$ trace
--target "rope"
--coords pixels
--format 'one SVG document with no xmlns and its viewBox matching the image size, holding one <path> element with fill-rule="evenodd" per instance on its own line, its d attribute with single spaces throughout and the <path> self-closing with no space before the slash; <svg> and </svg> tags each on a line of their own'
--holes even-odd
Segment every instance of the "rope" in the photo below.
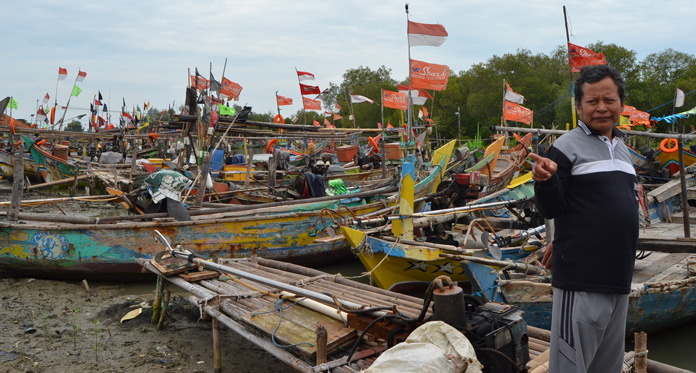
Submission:
<svg viewBox="0 0 696 373">
<path fill-rule="evenodd" d="M 383 262 L 389 258 L 389 255 L 392 251 L 397 245 L 401 241 L 401 237 L 397 237 L 393 244 L 390 248 L 389 250 L 382 259 L 372 270 L 367 272 L 363 272 L 362 274 L 357 276 L 346 277 L 344 278 L 351 279 L 355 279 L 364 277 L 369 276 L 370 280 L 371 283 L 372 281 L 372 273 L 380 267 Z M 370 253 L 365 255 L 369 255 L 371 258 L 373 254 L 371 248 L 370 247 Z M 367 235 L 365 235 L 364 239 L 366 240 Z M 362 245 L 362 240 L 361 243 Z"/>
<path fill-rule="evenodd" d="M 284 308 L 281 306 L 284 301 L 283 299 L 278 299 L 274 305 L 275 309 L 271 311 L 262 312 L 256 313 L 252 313 L 252 318 L 258 315 L 268 314 L 273 313 L 278 310 L 279 314 L 279 319 L 277 324 L 271 335 L 273 344 L 277 347 L 284 348 L 289 348 L 301 345 L 309 345 L 310 347 L 314 347 L 313 343 L 306 342 L 302 342 L 294 344 L 286 345 L 281 345 L 276 342 L 275 336 L 282 322 L 283 317 L 282 314 L 283 309 L 287 309 L 296 305 L 299 301 L 298 299 L 290 305 Z"/>
</svg>

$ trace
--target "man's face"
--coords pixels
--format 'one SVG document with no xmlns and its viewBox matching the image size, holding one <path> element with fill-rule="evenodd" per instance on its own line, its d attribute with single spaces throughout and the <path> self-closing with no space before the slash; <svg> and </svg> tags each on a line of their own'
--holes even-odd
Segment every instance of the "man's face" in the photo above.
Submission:
<svg viewBox="0 0 696 373">
<path fill-rule="evenodd" d="M 607 77 L 595 83 L 584 83 L 582 87 L 583 93 L 583 97 L 580 104 L 577 108 L 577 112 L 580 119 L 591 128 L 598 131 L 605 136 L 610 137 L 614 125 L 619 121 L 620 115 L 623 110 L 623 104 L 620 99 L 618 87 L 611 77 Z"/>
</svg>

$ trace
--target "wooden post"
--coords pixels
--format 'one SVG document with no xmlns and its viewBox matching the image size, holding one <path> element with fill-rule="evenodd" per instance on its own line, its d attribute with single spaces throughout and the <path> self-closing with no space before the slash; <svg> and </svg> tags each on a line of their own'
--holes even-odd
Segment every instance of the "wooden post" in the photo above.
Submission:
<svg viewBox="0 0 696 373">
<path fill-rule="evenodd" d="M 7 217 L 11 221 L 17 221 L 19 215 L 24 185 L 23 158 L 23 150 L 20 142 L 20 147 L 15 155 L 14 163 L 13 184 L 12 198 Z"/>
<path fill-rule="evenodd" d="M 317 336 L 316 361 L 316 366 L 327 363 L 327 331 L 323 325 L 318 325 L 316 330 Z"/>
<path fill-rule="evenodd" d="M 198 189 L 195 200 L 195 207 L 201 207 L 202 205 L 206 190 L 206 183 L 208 178 L 210 166 L 211 158 L 211 153 L 208 152 L 204 158 L 202 166 L 200 169 L 199 178 L 200 176 L 199 182 Z"/>
<path fill-rule="evenodd" d="M 253 163 L 253 161 L 254 153 L 250 154 L 248 159 L 247 160 L 247 164 L 246 177 L 244 183 L 245 186 L 248 186 L 250 182 L 251 176 L 251 170 Z"/>
<path fill-rule="evenodd" d="M 647 356 L 648 352 L 647 347 L 647 335 L 644 331 L 634 333 L 635 345 L 635 369 L 636 373 L 647 373 L 647 363 L 648 359 Z"/>
<path fill-rule="evenodd" d="M 690 225 L 689 208 L 687 192 L 686 181 L 686 170 L 684 162 L 684 148 L 683 141 L 684 141 L 681 137 L 678 141 L 678 156 L 680 168 L 681 195 L 682 203 L 683 221 L 684 231 L 684 235 L 685 239 L 690 237 Z"/>
<path fill-rule="evenodd" d="M 268 161 L 267 165 L 268 169 L 268 184 L 271 188 L 276 186 L 276 172 L 275 153 L 276 153 L 274 150 L 274 155 L 269 158 Z"/>
<path fill-rule="evenodd" d="M 214 372 L 218 373 L 222 372 L 221 345 L 220 340 L 219 322 L 217 318 L 213 317 L 212 321 L 214 353 L 213 361 L 214 365 Z"/>
</svg>

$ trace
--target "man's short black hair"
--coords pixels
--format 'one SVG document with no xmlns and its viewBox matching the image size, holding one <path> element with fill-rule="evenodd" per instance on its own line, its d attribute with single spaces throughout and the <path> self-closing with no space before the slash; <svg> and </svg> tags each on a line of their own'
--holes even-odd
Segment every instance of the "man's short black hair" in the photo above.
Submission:
<svg viewBox="0 0 696 373">
<path fill-rule="evenodd" d="M 614 67 L 607 65 L 592 65 L 590 66 L 586 66 L 581 69 L 579 77 L 576 80 L 574 90 L 576 103 L 579 105 L 582 99 L 583 95 L 582 85 L 585 83 L 594 83 L 602 80 L 609 76 L 617 84 L 621 104 L 623 104 L 626 95 L 625 88 L 625 82 L 621 73 Z"/>
</svg>

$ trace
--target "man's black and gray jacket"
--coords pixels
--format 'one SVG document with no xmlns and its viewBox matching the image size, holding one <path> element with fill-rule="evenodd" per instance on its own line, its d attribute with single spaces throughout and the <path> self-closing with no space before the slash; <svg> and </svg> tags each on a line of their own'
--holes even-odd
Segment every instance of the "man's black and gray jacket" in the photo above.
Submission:
<svg viewBox="0 0 696 373">
<path fill-rule="evenodd" d="M 578 127 L 559 137 L 549 149 L 545 156 L 556 162 L 558 166 L 556 173 L 547 181 L 535 184 L 536 204 L 543 216 L 555 220 L 555 233 L 553 243 L 552 268 L 554 287 L 571 290 L 628 294 L 630 289 L 639 229 L 637 179 L 628 148 L 621 139 L 622 132 L 614 128 L 612 141 L 586 126 L 580 120 Z"/>
</svg>

